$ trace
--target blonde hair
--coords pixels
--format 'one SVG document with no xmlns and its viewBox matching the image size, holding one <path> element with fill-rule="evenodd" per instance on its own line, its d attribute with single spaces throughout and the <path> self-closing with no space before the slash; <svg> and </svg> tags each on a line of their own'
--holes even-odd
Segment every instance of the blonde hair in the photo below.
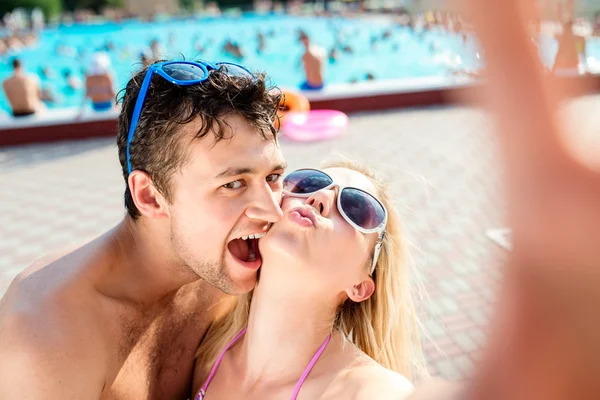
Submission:
<svg viewBox="0 0 600 400">
<path fill-rule="evenodd" d="M 351 342 L 367 355 L 384 367 L 397 372 L 410 379 L 423 378 L 427 375 L 421 350 L 418 332 L 418 321 L 413 300 L 409 272 L 412 261 L 408 253 L 406 241 L 402 234 L 399 216 L 392 202 L 390 193 L 386 184 L 367 167 L 347 159 L 342 159 L 325 163 L 322 168 L 347 168 L 358 172 L 368 177 L 376 188 L 378 198 L 388 211 L 388 223 L 379 258 L 372 276 L 375 283 L 375 291 L 370 298 L 360 303 L 356 303 L 348 299 L 338 308 L 332 329 L 339 331 Z M 197 354 L 202 374 L 206 378 L 219 353 L 234 336 L 247 325 L 252 292 L 230 300 L 230 311 L 212 324 L 200 345 Z M 372 255 L 365 264 L 366 272 L 370 274 Z"/>
</svg>

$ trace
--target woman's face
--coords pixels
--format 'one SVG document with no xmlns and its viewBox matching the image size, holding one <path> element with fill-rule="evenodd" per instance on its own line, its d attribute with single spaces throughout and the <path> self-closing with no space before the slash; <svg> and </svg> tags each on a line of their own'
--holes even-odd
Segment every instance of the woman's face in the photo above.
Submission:
<svg viewBox="0 0 600 400">
<path fill-rule="evenodd" d="M 377 238 L 377 233 L 365 234 L 358 231 L 344 219 L 337 208 L 338 188 L 334 188 L 316 192 L 308 198 L 302 198 L 284 195 L 282 205 L 284 215 L 282 220 L 274 225 L 269 232 L 259 243 L 263 264 L 261 272 L 261 281 L 274 279 L 281 288 L 301 288 L 319 296 L 326 295 L 343 296 L 345 292 L 352 297 L 348 291 L 356 290 L 355 286 L 366 280 L 372 282 L 368 275 L 366 265 L 371 263 L 371 257 Z M 358 172 L 344 168 L 323 169 L 339 185 L 359 188 L 377 197 L 376 190 L 370 179 Z"/>
</svg>

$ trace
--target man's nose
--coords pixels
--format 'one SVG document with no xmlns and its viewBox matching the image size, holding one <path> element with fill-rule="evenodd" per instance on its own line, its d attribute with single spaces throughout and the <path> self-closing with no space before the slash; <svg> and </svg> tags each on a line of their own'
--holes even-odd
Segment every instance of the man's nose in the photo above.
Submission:
<svg viewBox="0 0 600 400">
<path fill-rule="evenodd" d="M 252 198 L 250 206 L 246 209 L 246 214 L 250 219 L 265 221 L 271 223 L 277 222 L 282 219 L 283 213 L 280 205 L 281 203 L 282 191 L 280 190 L 273 191 L 271 187 L 267 184 L 264 185 L 251 193 Z"/>
</svg>

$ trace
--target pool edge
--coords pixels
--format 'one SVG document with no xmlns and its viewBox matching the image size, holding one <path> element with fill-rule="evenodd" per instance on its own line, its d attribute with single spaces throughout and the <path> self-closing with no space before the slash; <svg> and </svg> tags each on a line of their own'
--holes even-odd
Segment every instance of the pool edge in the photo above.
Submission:
<svg viewBox="0 0 600 400">
<path fill-rule="evenodd" d="M 467 82 L 463 81 L 445 85 L 433 85 L 423 90 L 413 88 L 391 92 L 387 90 L 379 93 L 373 92 L 366 94 L 355 91 L 338 95 L 333 94 L 325 95 L 308 95 L 311 100 L 311 109 L 336 109 L 346 113 L 367 112 L 439 105 L 460 104 L 476 104 L 481 93 L 482 82 Z M 117 130 L 117 124 L 116 113 L 112 112 L 103 117 L 99 114 L 94 114 L 89 118 L 78 121 L 71 119 L 49 121 L 46 125 L 34 120 L 31 124 L 21 123 L 14 126 L 0 127 L 0 146 L 9 146 L 25 144 L 84 139 L 95 137 L 115 137 Z M 578 96 L 600 92 L 600 75 L 587 75 L 560 79 L 574 88 L 570 96 Z"/>
</svg>

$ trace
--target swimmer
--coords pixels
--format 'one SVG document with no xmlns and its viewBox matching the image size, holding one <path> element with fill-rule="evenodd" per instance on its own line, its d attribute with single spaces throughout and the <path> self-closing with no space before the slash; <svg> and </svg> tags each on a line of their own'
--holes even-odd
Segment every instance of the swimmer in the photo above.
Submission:
<svg viewBox="0 0 600 400">
<path fill-rule="evenodd" d="M 335 48 L 331 48 L 328 58 L 329 58 L 329 63 L 332 64 L 333 64 L 338 60 L 339 56 L 339 55 L 336 49 Z"/>
<path fill-rule="evenodd" d="M 44 65 L 39 67 L 39 75 L 44 79 L 50 80 L 55 78 L 57 76 L 56 75 L 52 69 L 49 67 Z"/>
<path fill-rule="evenodd" d="M 257 51 L 259 54 L 263 53 L 265 48 L 265 36 L 260 32 L 258 32 L 257 35 L 257 40 L 258 44 Z"/>
<path fill-rule="evenodd" d="M 72 75 L 72 73 L 70 69 L 66 69 L 63 71 L 63 75 L 67 84 L 68 88 L 73 91 L 80 89 L 82 86 L 82 81 L 78 78 Z"/>
<path fill-rule="evenodd" d="M 161 45 L 159 40 L 157 39 L 153 39 L 150 43 L 150 49 L 152 57 L 154 61 L 163 59 L 162 58 L 164 53 Z"/>
<path fill-rule="evenodd" d="M 41 95 L 41 99 L 44 103 L 53 105 L 58 103 L 59 102 L 58 98 L 55 94 L 53 89 L 51 87 L 47 86 L 47 87 L 42 88 Z"/>
<path fill-rule="evenodd" d="M 324 61 L 326 54 L 325 50 L 312 44 L 309 36 L 305 32 L 301 32 L 299 38 L 304 48 L 304 53 L 301 59 L 304 68 L 306 80 L 299 86 L 303 90 L 318 90 L 324 88 L 324 76 L 323 78 Z"/>
</svg>

